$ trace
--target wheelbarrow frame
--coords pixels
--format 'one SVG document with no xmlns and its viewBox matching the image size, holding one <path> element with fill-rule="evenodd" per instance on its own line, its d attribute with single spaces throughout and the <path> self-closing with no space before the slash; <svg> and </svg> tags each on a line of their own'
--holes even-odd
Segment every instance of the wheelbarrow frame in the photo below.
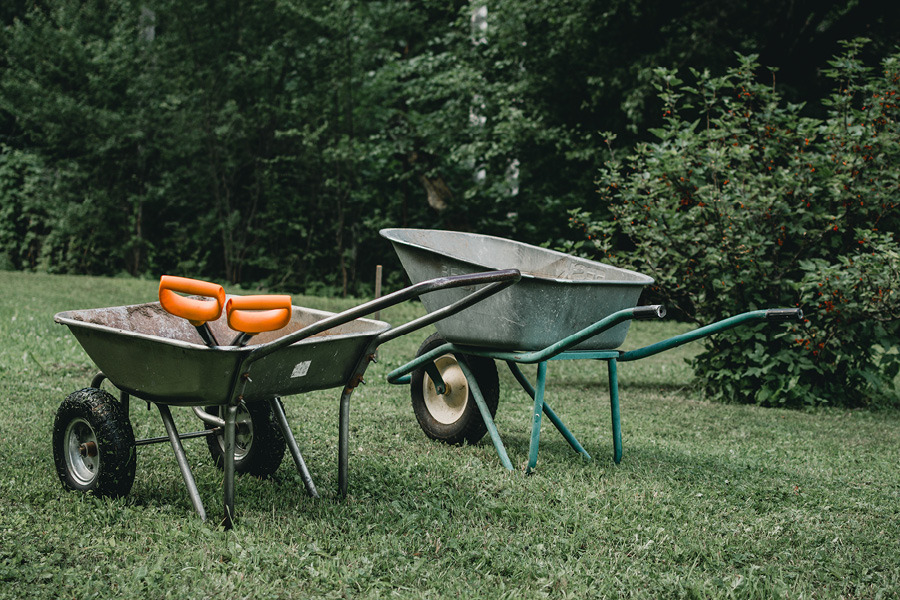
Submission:
<svg viewBox="0 0 900 600">
<path fill-rule="evenodd" d="M 203 348 L 204 353 L 230 353 L 234 364 L 225 393 L 214 404 L 225 407 L 224 418 L 211 415 L 197 406 L 209 399 L 172 400 L 152 395 L 145 395 L 131 386 L 120 387 L 113 378 L 109 381 L 121 391 L 120 401 L 127 415 L 130 394 L 156 404 L 166 430 L 167 436 L 134 441 L 135 446 L 170 441 L 193 506 L 202 519 L 206 520 L 206 513 L 180 440 L 216 433 L 216 429 L 179 435 L 168 406 L 191 406 L 197 416 L 207 424 L 221 428 L 223 435 L 224 506 L 223 525 L 231 529 L 234 519 L 235 465 L 234 458 L 237 410 L 242 401 L 255 402 L 268 401 L 279 427 L 309 495 L 318 495 L 286 417 L 279 395 L 267 390 L 265 400 L 253 395 L 254 368 L 263 359 L 284 351 L 293 345 L 321 333 L 424 294 L 447 289 L 481 287 L 467 290 L 467 295 L 455 302 L 397 327 L 386 326 L 366 343 L 341 391 L 339 419 L 338 494 L 345 497 L 348 490 L 349 434 L 349 411 L 351 394 L 360 383 L 369 364 L 375 360 L 375 350 L 383 343 L 425 327 L 467 308 L 515 283 L 521 276 L 516 269 L 435 278 L 416 284 L 342 312 L 324 318 L 271 342 L 237 350 L 233 347 Z M 65 317 L 66 313 L 56 315 L 56 321 L 67 325 L 73 330 L 86 325 Z M 92 379 L 91 388 L 98 388 L 107 377 L 102 371 Z M 114 337 L 135 338 L 128 332 L 105 328 L 113 332 Z M 173 346 L 181 344 L 172 339 Z"/>
<path fill-rule="evenodd" d="M 570 350 L 585 340 L 624 322 L 634 319 L 662 319 L 667 313 L 662 305 L 649 305 L 620 310 L 575 333 L 541 350 L 528 352 L 495 350 L 481 347 L 448 343 L 432 349 L 388 374 L 388 382 L 396 384 L 410 383 L 410 373 L 423 367 L 440 394 L 445 384 L 433 361 L 438 357 L 448 353 L 483 357 L 504 361 L 517 381 L 534 401 L 532 424 L 526 473 L 532 472 L 537 464 L 542 416 L 546 416 L 574 450 L 587 460 L 591 460 L 591 456 L 544 399 L 549 361 L 560 360 L 606 360 L 609 382 L 614 464 L 619 464 L 623 455 L 618 384 L 618 363 L 639 360 L 732 328 L 760 321 L 802 320 L 803 314 L 801 309 L 766 309 L 746 312 L 634 350 Z M 469 387 L 502 465 L 508 470 L 514 469 L 473 372 L 463 360 L 458 362 L 467 379 Z M 520 364 L 537 364 L 537 383 L 533 387 L 520 368 Z"/>
<path fill-rule="evenodd" d="M 481 304 L 464 318 L 447 319 L 435 326 L 446 344 L 435 346 L 431 343 L 419 350 L 423 354 L 387 375 L 390 383 L 412 383 L 412 371 L 423 370 L 431 379 L 427 393 L 442 397 L 448 389 L 434 360 L 448 353 L 505 361 L 516 379 L 535 402 L 527 471 L 534 470 L 537 460 L 542 414 L 547 416 L 576 452 L 587 458 L 591 457 L 544 399 L 549 360 L 606 360 L 610 387 L 610 397 L 615 463 L 621 462 L 622 454 L 618 383 L 618 363 L 641 359 L 675 347 L 752 321 L 803 318 L 800 309 L 768 309 L 747 312 L 627 353 L 617 349 L 625 340 L 631 319 L 662 318 L 666 313 L 662 306 L 636 306 L 643 287 L 653 283 L 653 279 L 640 273 L 495 236 L 425 229 L 383 229 L 381 235 L 390 240 L 412 282 L 420 281 L 436 273 L 455 273 L 514 267 L 523 273 L 521 282 Z M 503 465 L 513 469 L 484 396 L 470 366 L 463 359 L 457 362 Z M 423 302 L 427 310 L 438 310 L 455 297 L 452 293 L 441 293 Z M 522 364 L 537 364 L 537 381 L 533 387 L 518 366 Z M 432 435 L 420 420 L 428 435 Z M 479 438 L 464 438 L 471 442 Z"/>
</svg>

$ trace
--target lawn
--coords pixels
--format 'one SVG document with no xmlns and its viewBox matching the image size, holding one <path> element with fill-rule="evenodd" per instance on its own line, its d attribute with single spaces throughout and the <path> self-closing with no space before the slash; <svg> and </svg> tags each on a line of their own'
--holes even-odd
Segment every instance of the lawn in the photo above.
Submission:
<svg viewBox="0 0 900 600">
<path fill-rule="evenodd" d="M 624 459 L 613 465 L 606 377 L 602 363 L 565 361 L 551 365 L 547 399 L 595 459 L 584 463 L 545 420 L 537 473 L 525 476 L 531 403 L 503 369 L 497 423 L 517 472 L 504 472 L 487 438 L 473 447 L 450 447 L 427 440 L 415 423 L 406 387 L 386 384 L 385 373 L 410 359 L 427 331 L 385 344 L 352 401 L 349 497 L 336 497 L 338 389 L 284 399 L 288 415 L 322 498 L 308 498 L 288 456 L 272 479 L 237 478 L 235 530 L 219 530 L 222 479 L 202 440 L 186 440 L 185 447 L 211 521 L 203 522 L 194 514 L 169 445 L 141 446 L 134 488 L 125 499 L 103 500 L 64 491 L 54 472 L 50 436 L 55 410 L 68 393 L 88 385 L 95 369 L 67 329 L 53 323 L 53 314 L 62 310 L 153 301 L 156 282 L 0 272 L 0 380 L 4 394 L 0 430 L 7 459 L 0 463 L 0 598 L 219 598 L 397 597 L 420 598 L 895 598 L 900 596 L 900 412 L 825 409 L 803 412 L 702 402 L 683 360 L 697 348 L 688 346 L 620 367 Z M 685 330 L 679 324 L 635 322 L 627 343 L 632 348 Z M 158 412 L 135 400 L 130 411 L 136 437 L 164 435 Z M 333 310 L 353 305 L 352 301 L 295 297 L 296 304 Z M 396 325 L 420 313 L 419 304 L 409 303 L 382 316 Z M 188 409 L 173 410 L 182 432 L 200 427 Z"/>
</svg>

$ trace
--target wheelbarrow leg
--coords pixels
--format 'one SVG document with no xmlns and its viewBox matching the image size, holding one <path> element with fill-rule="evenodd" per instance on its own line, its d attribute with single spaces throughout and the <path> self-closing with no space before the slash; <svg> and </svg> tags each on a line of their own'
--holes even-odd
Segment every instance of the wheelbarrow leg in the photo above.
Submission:
<svg viewBox="0 0 900 600">
<path fill-rule="evenodd" d="M 349 419 L 350 399 L 354 390 L 363 380 L 363 376 L 369 364 L 374 358 L 374 354 L 378 342 L 373 342 L 360 359 L 342 392 L 339 409 L 339 445 L 338 468 L 338 492 L 341 497 L 346 497 L 348 490 L 348 481 L 349 471 L 348 467 L 349 457 Z"/>
<path fill-rule="evenodd" d="M 349 451 L 349 417 L 350 399 L 354 388 L 346 386 L 342 393 L 340 401 L 339 424 L 339 445 L 338 468 L 338 481 L 339 495 L 344 498 L 348 492 L 348 473 Z"/>
<path fill-rule="evenodd" d="M 544 399 L 543 406 L 543 412 L 575 451 L 582 455 L 587 460 L 593 460 L 586 450 L 585 450 L 577 439 L 565 425 L 559 417 Z M 536 392 L 517 364 L 511 361 L 506 361 L 511 372 L 529 396 L 534 400 Z"/>
<path fill-rule="evenodd" d="M 297 469 L 306 488 L 308 495 L 314 498 L 319 498 L 318 494 L 312 478 L 299 449 L 298 445 L 288 423 L 280 398 L 276 397 L 270 400 L 270 405 L 280 427 L 283 436 L 286 442 Z"/>
<path fill-rule="evenodd" d="M 547 372 L 547 361 L 538 362 L 537 373 L 537 378 L 534 399 L 534 405 L 531 437 L 529 449 L 529 455 L 526 473 L 531 473 L 536 465 L 538 454 L 541 423 L 544 406 L 544 397 Z"/>
<path fill-rule="evenodd" d="M 238 407 L 237 403 L 230 403 L 225 410 L 224 443 L 224 513 L 222 524 L 226 530 L 233 529 L 234 509 L 235 473 L 234 455 L 235 443 L 236 418 Z"/>
<path fill-rule="evenodd" d="M 484 422 L 487 428 L 494 446 L 503 466 L 508 470 L 512 471 L 513 467 L 489 410 L 485 402 L 481 391 L 477 384 L 476 378 L 464 361 L 459 361 L 458 365 L 461 369 L 467 380 L 471 394 L 475 401 Z"/>
<path fill-rule="evenodd" d="M 194 479 L 180 438 L 168 406 L 159 403 L 157 406 L 174 452 L 193 506 L 200 516 L 202 520 L 206 520 L 206 514 Z"/>
<path fill-rule="evenodd" d="M 610 395 L 611 416 L 614 451 L 614 460 L 615 464 L 619 464 L 622 458 L 623 453 L 620 420 L 619 395 L 617 373 L 617 361 L 614 357 L 607 360 L 608 364 Z"/>
</svg>

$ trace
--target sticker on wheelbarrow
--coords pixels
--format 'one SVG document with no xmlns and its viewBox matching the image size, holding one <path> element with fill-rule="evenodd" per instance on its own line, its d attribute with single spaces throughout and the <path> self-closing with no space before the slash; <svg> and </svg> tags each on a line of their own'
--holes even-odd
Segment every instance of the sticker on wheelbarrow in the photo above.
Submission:
<svg viewBox="0 0 900 600">
<path fill-rule="evenodd" d="M 291 378 L 303 377 L 308 373 L 311 361 L 307 360 L 299 363 L 295 366 L 291 374 Z"/>
</svg>

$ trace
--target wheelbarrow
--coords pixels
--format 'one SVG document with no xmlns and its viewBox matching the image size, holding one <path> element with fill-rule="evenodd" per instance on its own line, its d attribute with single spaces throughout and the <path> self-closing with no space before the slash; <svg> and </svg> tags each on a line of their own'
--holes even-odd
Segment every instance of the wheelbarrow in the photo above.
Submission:
<svg viewBox="0 0 900 600">
<path fill-rule="evenodd" d="M 514 469 L 493 419 L 499 402 L 499 380 L 494 360 L 504 360 L 516 380 L 533 400 L 533 419 L 526 472 L 531 472 L 537 464 L 542 416 L 546 416 L 574 450 L 589 461 L 590 455 L 544 398 L 549 361 L 586 359 L 606 361 L 608 373 L 614 461 L 618 465 L 623 455 L 618 386 L 618 363 L 641 359 L 734 327 L 762 320 L 802 319 L 802 311 L 793 307 L 749 311 L 632 351 L 617 350 L 626 338 L 631 319 L 663 319 L 666 310 L 662 305 L 636 306 L 643 288 L 654 280 L 640 273 L 494 236 L 436 230 L 386 229 L 379 233 L 391 242 L 412 282 L 436 276 L 452 276 L 490 269 L 515 268 L 521 272 L 521 281 L 475 306 L 464 315 L 453 316 L 435 324 L 437 333 L 425 340 L 413 360 L 388 374 L 389 383 L 408 384 L 417 421 L 427 436 L 450 444 L 475 443 L 488 433 L 505 469 Z M 421 299 L 427 311 L 436 311 L 458 299 L 458 290 L 447 290 Z M 523 364 L 537 364 L 537 378 L 533 386 L 519 366 Z"/>
<path fill-rule="evenodd" d="M 233 527 L 235 472 L 264 476 L 278 469 L 286 444 L 310 497 L 318 494 L 285 415 L 281 397 L 342 386 L 339 417 L 338 493 L 346 496 L 348 484 L 349 401 L 379 345 L 453 315 L 504 289 L 520 278 L 515 269 L 433 278 L 336 314 L 292 305 L 289 296 L 227 296 L 221 286 L 186 278 L 163 276 L 159 290 L 160 301 L 129 306 L 60 312 L 54 320 L 67 326 L 100 370 L 88 387 L 70 394 L 61 404 L 54 422 L 53 446 L 56 471 L 64 487 L 105 496 L 122 496 L 129 492 L 135 476 L 137 446 L 170 442 L 195 511 L 205 520 L 206 513 L 181 443 L 185 438 L 206 437 L 212 458 L 224 470 L 224 527 Z M 451 289 L 464 290 L 460 297 L 440 309 L 397 327 L 364 317 L 422 294 Z M 157 405 L 167 436 L 135 440 L 128 414 L 130 396 Z M 169 407 L 191 407 L 207 428 L 189 433 L 178 433 Z M 118 400 L 100 387 L 106 378 L 121 392 Z"/>
</svg>

